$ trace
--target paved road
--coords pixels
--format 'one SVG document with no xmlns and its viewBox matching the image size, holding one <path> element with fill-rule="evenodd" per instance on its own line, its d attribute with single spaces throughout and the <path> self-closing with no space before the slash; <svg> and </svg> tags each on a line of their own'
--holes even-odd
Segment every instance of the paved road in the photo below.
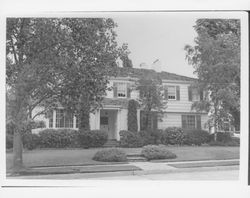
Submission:
<svg viewBox="0 0 250 198">
<path fill-rule="evenodd" d="M 121 172 L 113 173 L 109 173 L 87 174 L 78 174 L 80 173 L 72 174 L 64 174 L 32 176 L 24 176 L 12 178 L 13 179 L 55 179 L 64 180 L 73 179 L 96 180 L 237 180 L 239 176 L 239 171 L 238 166 L 233 166 L 227 167 L 229 166 L 225 167 L 226 168 L 221 167 L 217 169 L 216 167 L 205 169 L 197 169 L 196 171 L 178 172 L 171 173 L 149 174 L 140 174 L 132 175 L 132 173 Z"/>
</svg>

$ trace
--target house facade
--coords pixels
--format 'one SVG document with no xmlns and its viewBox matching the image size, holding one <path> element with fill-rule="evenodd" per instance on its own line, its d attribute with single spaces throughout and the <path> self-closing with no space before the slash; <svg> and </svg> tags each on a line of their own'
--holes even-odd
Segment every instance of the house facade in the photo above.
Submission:
<svg viewBox="0 0 250 198">
<path fill-rule="evenodd" d="M 205 124 L 207 121 L 208 117 L 207 113 L 198 113 L 190 108 L 193 102 L 201 100 L 203 94 L 190 87 L 196 79 L 165 72 L 161 72 L 156 74 L 162 79 L 162 84 L 164 88 L 164 99 L 167 100 L 167 108 L 164 109 L 160 116 L 156 117 L 152 122 L 152 128 L 164 129 L 168 127 L 181 127 L 187 129 L 201 129 L 208 130 Z M 137 80 L 146 73 L 156 72 L 152 70 L 138 69 L 131 69 L 122 71 L 115 77 L 110 77 L 108 87 L 112 88 L 109 92 L 108 90 L 104 99 L 102 108 L 98 109 L 93 113 L 90 114 L 90 130 L 99 129 L 107 131 L 109 139 L 113 139 L 120 140 L 119 131 L 128 129 L 127 121 L 128 115 L 128 103 L 130 99 L 138 100 L 140 96 L 139 91 L 134 88 Z M 46 128 L 57 129 L 67 128 L 74 129 L 78 129 L 78 119 L 73 116 L 66 116 L 63 107 L 52 110 L 50 115 L 46 117 L 42 115 L 35 118 L 38 120 L 42 120 L 46 123 Z M 141 109 L 137 109 L 137 118 L 138 130 L 144 130 L 143 117 L 143 112 Z M 36 108 L 33 113 L 36 113 L 42 109 Z M 33 131 L 38 132 L 38 129 Z"/>
</svg>

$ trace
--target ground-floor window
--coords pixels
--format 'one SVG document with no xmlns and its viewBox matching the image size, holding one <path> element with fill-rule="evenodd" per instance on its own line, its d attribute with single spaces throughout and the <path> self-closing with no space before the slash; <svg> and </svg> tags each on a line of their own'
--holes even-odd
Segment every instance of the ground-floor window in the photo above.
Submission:
<svg viewBox="0 0 250 198">
<path fill-rule="evenodd" d="M 73 128 L 73 115 L 71 114 L 67 114 L 65 110 L 61 109 L 57 109 L 56 112 L 56 128 Z"/>
<path fill-rule="evenodd" d="M 157 129 L 158 127 L 158 113 L 156 112 L 152 112 L 148 113 L 150 112 L 141 111 L 140 114 L 140 128 L 141 130 L 152 129 Z"/>
<path fill-rule="evenodd" d="M 201 129 L 201 116 L 199 115 L 182 115 L 182 128 L 187 129 Z"/>
</svg>

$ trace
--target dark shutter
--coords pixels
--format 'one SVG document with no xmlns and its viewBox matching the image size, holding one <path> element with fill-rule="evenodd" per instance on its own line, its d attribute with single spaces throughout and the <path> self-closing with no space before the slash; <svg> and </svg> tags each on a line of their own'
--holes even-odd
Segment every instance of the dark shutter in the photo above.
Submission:
<svg viewBox="0 0 250 198">
<path fill-rule="evenodd" d="M 186 126 L 186 115 L 182 115 L 182 128 L 184 128 L 185 130 Z"/>
<path fill-rule="evenodd" d="M 191 101 L 192 101 L 192 89 L 189 85 L 188 90 L 188 100 Z"/>
<path fill-rule="evenodd" d="M 200 115 L 196 115 L 196 125 L 197 129 L 201 129 L 201 116 Z"/>
<path fill-rule="evenodd" d="M 164 96 L 165 100 L 168 100 L 168 87 L 166 86 L 164 86 Z"/>
<path fill-rule="evenodd" d="M 128 82 L 127 87 L 127 98 L 130 98 L 131 97 L 131 93 L 130 84 Z"/>
<path fill-rule="evenodd" d="M 113 92 L 114 98 L 117 98 L 117 83 L 115 81 L 113 84 Z"/>
<path fill-rule="evenodd" d="M 144 111 L 140 111 L 140 130 L 144 130 L 145 128 L 145 112 Z"/>
<path fill-rule="evenodd" d="M 200 93 L 200 101 L 204 100 L 203 99 L 203 90 L 201 90 Z"/>
<path fill-rule="evenodd" d="M 180 86 L 176 86 L 176 94 L 177 100 L 180 100 Z"/>
</svg>

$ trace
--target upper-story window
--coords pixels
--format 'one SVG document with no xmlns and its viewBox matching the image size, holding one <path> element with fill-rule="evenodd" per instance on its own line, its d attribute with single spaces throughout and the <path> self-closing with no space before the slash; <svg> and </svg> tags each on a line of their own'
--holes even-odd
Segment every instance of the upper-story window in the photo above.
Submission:
<svg viewBox="0 0 250 198">
<path fill-rule="evenodd" d="M 130 88 L 129 83 L 121 82 L 114 82 L 113 85 L 113 89 L 114 97 L 117 98 L 130 98 L 131 93 L 129 92 L 131 92 Z"/>
<path fill-rule="evenodd" d="M 188 89 L 188 97 L 189 101 L 198 101 L 203 100 L 203 91 L 200 91 L 196 88 L 189 86 Z"/>
<path fill-rule="evenodd" d="M 168 86 L 168 99 L 171 100 L 176 100 L 176 87 L 174 86 Z"/>
<path fill-rule="evenodd" d="M 180 100 L 180 86 L 175 86 L 169 85 L 171 86 L 164 86 L 164 91 L 165 99 L 168 100 Z"/>
<path fill-rule="evenodd" d="M 117 96 L 120 98 L 126 98 L 127 96 L 127 86 L 126 85 L 128 84 L 124 83 L 117 83 Z"/>
</svg>

